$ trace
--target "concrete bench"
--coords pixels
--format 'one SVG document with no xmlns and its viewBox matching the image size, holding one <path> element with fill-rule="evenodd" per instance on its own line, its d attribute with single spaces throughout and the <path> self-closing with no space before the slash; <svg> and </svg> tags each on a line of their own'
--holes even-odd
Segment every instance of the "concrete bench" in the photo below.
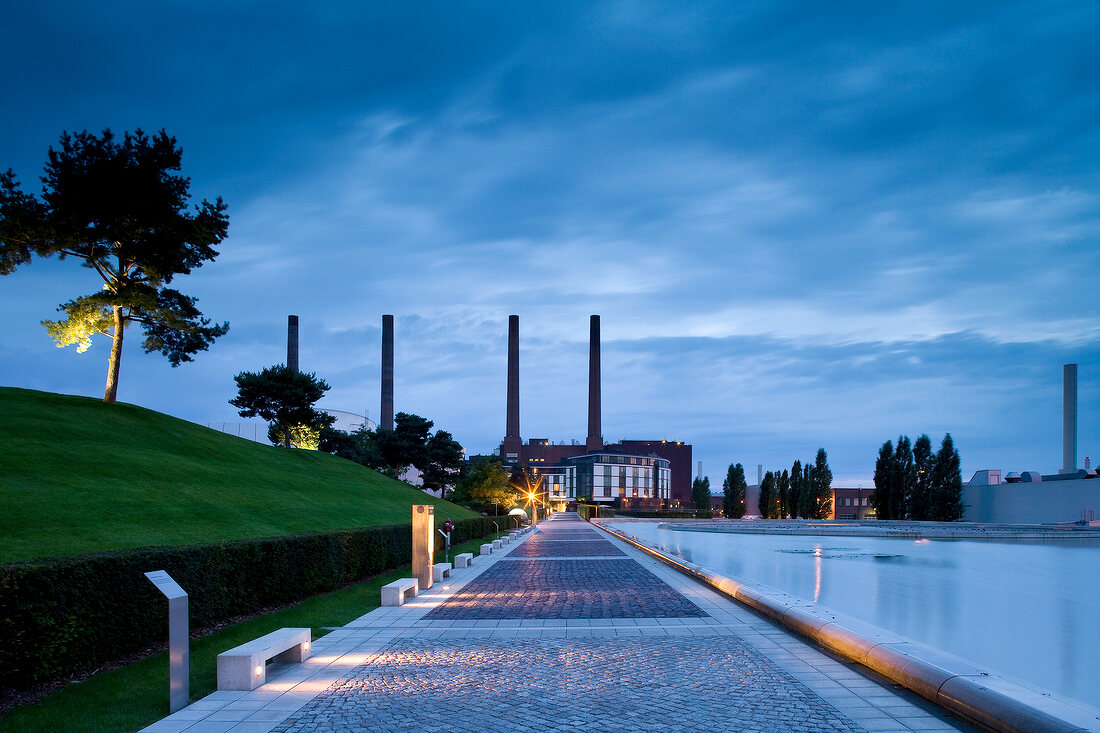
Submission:
<svg viewBox="0 0 1100 733">
<path fill-rule="evenodd" d="M 468 552 L 456 555 L 455 560 L 455 569 L 461 569 L 473 564 L 474 555 Z"/>
<path fill-rule="evenodd" d="M 510 543 L 512 539 L 510 535 L 506 535 L 501 537 L 500 536 L 500 540 L 504 546 Z"/>
<path fill-rule="evenodd" d="M 480 546 L 480 555 L 488 555 L 492 553 L 493 547 L 492 543 L 485 543 Z"/>
<path fill-rule="evenodd" d="M 433 583 L 442 582 L 443 578 L 451 576 L 452 564 L 445 562 L 437 563 L 432 566 L 433 579 Z"/>
<path fill-rule="evenodd" d="M 384 585 L 381 589 L 381 602 L 383 606 L 400 606 L 408 598 L 417 596 L 419 591 L 418 582 L 418 578 L 403 578 Z"/>
<path fill-rule="evenodd" d="M 277 662 L 299 663 L 308 658 L 311 644 L 311 628 L 283 628 L 217 655 L 217 689 L 250 691 L 264 684 L 266 680 L 266 662 L 270 659 Z"/>
<path fill-rule="evenodd" d="M 494 550 L 503 549 L 503 542 L 501 539 L 497 539 L 492 542 L 492 547 Z"/>
</svg>

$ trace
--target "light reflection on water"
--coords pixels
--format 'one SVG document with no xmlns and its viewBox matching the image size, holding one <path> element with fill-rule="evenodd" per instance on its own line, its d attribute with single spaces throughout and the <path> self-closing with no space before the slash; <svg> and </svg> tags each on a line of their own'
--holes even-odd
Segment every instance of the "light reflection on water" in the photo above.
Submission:
<svg viewBox="0 0 1100 733">
<path fill-rule="evenodd" d="M 841 538 L 658 530 L 656 523 L 635 522 L 619 528 L 647 543 L 719 573 L 760 583 L 866 621 L 929 646 L 950 652 L 1000 673 L 1100 707 L 1100 543 L 1038 544 L 848 537 Z"/>
</svg>

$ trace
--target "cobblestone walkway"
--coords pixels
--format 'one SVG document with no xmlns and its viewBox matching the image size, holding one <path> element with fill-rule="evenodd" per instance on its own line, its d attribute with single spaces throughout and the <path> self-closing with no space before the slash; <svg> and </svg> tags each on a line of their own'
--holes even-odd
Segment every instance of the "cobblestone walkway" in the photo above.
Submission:
<svg viewBox="0 0 1100 733">
<path fill-rule="evenodd" d="M 494 731 L 601 731 L 631 733 L 642 731 L 860 731 L 864 730 L 756 651 L 733 637 L 683 637 L 679 638 L 514 640 L 504 645 L 491 639 L 438 640 L 404 639 L 368 661 L 275 729 L 278 733 L 350 730 L 390 731 L 437 730 L 455 733 Z"/>
<path fill-rule="evenodd" d="M 973 731 L 943 711 L 891 685 L 869 679 L 852 664 L 837 661 L 739 605 L 595 529 L 573 515 L 557 515 L 515 543 L 476 558 L 474 564 L 398 607 L 379 608 L 313 642 L 310 660 L 281 671 L 269 668 L 267 684 L 252 692 L 216 692 L 146 729 L 150 733 L 289 733 L 353 731 L 421 731 L 445 733 L 529 733 L 533 731 L 731 731 L 751 733 L 862 731 L 878 733 Z"/>
<path fill-rule="evenodd" d="M 367 661 L 276 729 L 280 733 L 360 729 L 378 731 L 433 730 L 433 721 L 425 710 L 445 710 L 439 730 L 479 733 L 488 730 L 697 731 L 860 731 L 864 730 L 772 662 L 733 636 L 670 638 L 569 638 L 500 640 L 482 637 L 455 639 L 401 639 Z M 566 519 L 540 524 L 540 532 L 424 616 L 424 621 L 453 620 L 676 618 L 708 616 L 699 607 L 587 526 Z M 550 559 L 583 554 L 585 559 Z"/>
</svg>

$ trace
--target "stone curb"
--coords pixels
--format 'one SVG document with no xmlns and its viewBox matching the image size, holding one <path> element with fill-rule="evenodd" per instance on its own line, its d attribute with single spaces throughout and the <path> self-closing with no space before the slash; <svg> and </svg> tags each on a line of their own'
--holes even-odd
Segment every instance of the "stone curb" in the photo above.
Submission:
<svg viewBox="0 0 1100 733">
<path fill-rule="evenodd" d="M 970 667 L 964 662 L 853 619 L 838 623 L 837 614 L 823 611 L 813 604 L 759 585 L 752 585 L 720 575 L 700 566 L 665 554 L 599 522 L 591 522 L 596 526 L 683 573 L 708 585 L 832 651 L 869 668 L 929 700 L 967 719 L 995 730 L 1010 733 L 1100 733 L 1100 711 L 1078 703 L 1052 697 L 1047 693 Z"/>
</svg>

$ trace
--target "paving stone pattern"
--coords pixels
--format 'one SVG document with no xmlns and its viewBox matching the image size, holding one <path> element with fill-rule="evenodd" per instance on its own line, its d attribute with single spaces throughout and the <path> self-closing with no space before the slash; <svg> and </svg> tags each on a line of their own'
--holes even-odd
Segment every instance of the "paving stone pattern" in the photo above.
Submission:
<svg viewBox="0 0 1100 733">
<path fill-rule="evenodd" d="M 580 619 L 703 617 L 708 614 L 633 559 L 603 560 L 550 560 L 524 559 L 498 562 L 427 614 L 425 620 L 484 619 Z"/>
<path fill-rule="evenodd" d="M 278 733 L 303 733 L 307 731 L 437 731 L 448 733 L 487 733 L 491 731 L 600 731 L 630 733 L 657 731 L 831 732 L 864 730 L 758 652 L 733 636 L 655 638 L 447 639 L 400 638 L 273 729 Z"/>
<path fill-rule="evenodd" d="M 614 556 L 625 557 L 625 553 L 606 540 L 559 540 L 555 535 L 555 539 L 542 539 L 534 538 L 520 545 L 508 555 L 508 558 L 524 557 L 529 558 L 542 556 L 559 557 L 609 557 Z"/>
</svg>

